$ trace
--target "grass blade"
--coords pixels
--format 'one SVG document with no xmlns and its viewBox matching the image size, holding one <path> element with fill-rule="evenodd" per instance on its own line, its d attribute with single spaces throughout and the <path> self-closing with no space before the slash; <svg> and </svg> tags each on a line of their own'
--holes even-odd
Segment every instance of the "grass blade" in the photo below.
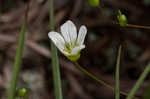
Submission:
<svg viewBox="0 0 150 99">
<path fill-rule="evenodd" d="M 150 71 L 150 62 L 146 67 L 145 69 L 139 78 L 135 85 L 131 90 L 127 98 L 125 99 L 132 99 L 134 96 L 136 92 L 146 77 Z"/>
<path fill-rule="evenodd" d="M 54 45 L 52 41 L 51 42 L 51 46 L 52 60 L 52 65 L 53 67 L 52 68 L 53 72 L 54 86 L 56 99 L 63 99 L 62 94 L 61 82 L 60 75 L 59 64 L 58 60 L 57 49 L 55 45 Z M 54 29 L 54 13 L 53 0 L 50 0 L 50 30 L 53 31 Z"/>
<path fill-rule="evenodd" d="M 23 26 L 22 24 L 21 33 L 19 38 L 19 42 L 18 47 L 16 53 L 15 61 L 14 66 L 14 70 L 12 74 L 12 78 L 10 88 L 8 94 L 8 99 L 14 99 L 14 98 L 16 91 L 16 87 L 19 73 L 20 69 L 21 65 L 20 67 L 21 61 L 21 59 L 24 46 L 24 37 L 26 29 L 27 21 L 27 17 L 25 14 L 25 18 Z"/>
<path fill-rule="evenodd" d="M 120 62 L 121 50 L 121 46 L 119 46 L 118 54 L 117 59 L 116 67 L 115 78 L 115 99 L 119 99 L 120 97 L 119 83 L 119 70 Z"/>
</svg>

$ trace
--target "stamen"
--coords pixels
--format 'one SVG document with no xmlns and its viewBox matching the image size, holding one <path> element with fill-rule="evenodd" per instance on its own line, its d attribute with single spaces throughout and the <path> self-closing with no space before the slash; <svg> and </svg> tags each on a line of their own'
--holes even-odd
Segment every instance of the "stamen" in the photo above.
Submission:
<svg viewBox="0 0 150 99">
<path fill-rule="evenodd" d="M 64 52 L 65 51 L 69 53 L 72 53 L 73 48 L 76 48 L 74 47 L 79 46 L 79 44 L 76 40 L 73 44 L 66 43 L 64 48 Z"/>
</svg>

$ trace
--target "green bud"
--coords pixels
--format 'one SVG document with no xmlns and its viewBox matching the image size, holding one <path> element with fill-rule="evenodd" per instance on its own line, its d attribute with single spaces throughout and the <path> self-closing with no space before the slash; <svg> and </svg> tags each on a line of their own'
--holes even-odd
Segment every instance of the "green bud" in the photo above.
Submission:
<svg viewBox="0 0 150 99">
<path fill-rule="evenodd" d="M 88 2 L 91 6 L 95 7 L 99 6 L 100 1 L 98 0 L 88 0 Z"/>
<path fill-rule="evenodd" d="M 19 88 L 18 91 L 18 96 L 22 97 L 26 97 L 26 96 L 28 92 L 26 88 Z"/>
<path fill-rule="evenodd" d="M 124 27 L 127 26 L 127 19 L 125 15 L 121 13 L 120 9 L 118 12 L 119 16 L 118 14 L 117 18 L 119 22 L 120 26 Z"/>
</svg>

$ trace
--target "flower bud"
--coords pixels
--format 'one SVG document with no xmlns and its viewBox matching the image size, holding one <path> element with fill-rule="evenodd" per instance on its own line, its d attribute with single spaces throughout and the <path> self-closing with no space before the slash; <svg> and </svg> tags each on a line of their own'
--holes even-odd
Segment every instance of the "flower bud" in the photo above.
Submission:
<svg viewBox="0 0 150 99">
<path fill-rule="evenodd" d="M 26 88 L 19 88 L 18 91 L 18 96 L 22 97 L 26 97 L 26 96 L 28 92 Z"/>
<path fill-rule="evenodd" d="M 118 14 L 117 18 L 119 22 L 120 26 L 124 27 L 127 26 L 127 19 L 125 15 L 121 13 L 120 9 L 118 12 L 119 16 Z"/>
<path fill-rule="evenodd" d="M 97 0 L 88 0 L 88 2 L 91 6 L 95 7 L 99 6 L 99 2 L 101 1 Z"/>
</svg>

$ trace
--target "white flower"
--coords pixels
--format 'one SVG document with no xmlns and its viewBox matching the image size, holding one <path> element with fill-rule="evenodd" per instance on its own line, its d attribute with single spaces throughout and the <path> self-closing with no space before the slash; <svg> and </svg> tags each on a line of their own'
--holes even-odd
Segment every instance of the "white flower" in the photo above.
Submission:
<svg viewBox="0 0 150 99">
<path fill-rule="evenodd" d="M 80 51 L 85 48 L 85 47 L 84 43 L 83 45 L 85 37 L 87 33 L 87 30 L 85 26 L 83 24 L 80 28 L 79 33 L 77 38 L 77 31 L 76 26 L 72 23 L 73 22 L 69 20 L 61 26 L 61 31 L 62 35 L 59 33 L 53 31 L 48 33 L 48 35 L 49 37 L 60 51 L 71 60 L 74 61 L 78 59 L 79 59 L 80 55 Z"/>
</svg>

